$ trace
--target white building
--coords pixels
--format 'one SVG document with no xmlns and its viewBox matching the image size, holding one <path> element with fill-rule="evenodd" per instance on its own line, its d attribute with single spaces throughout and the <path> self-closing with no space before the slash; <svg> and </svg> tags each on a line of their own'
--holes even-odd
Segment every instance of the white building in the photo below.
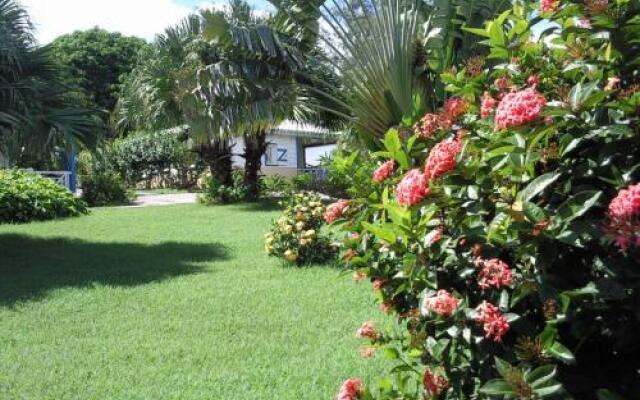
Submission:
<svg viewBox="0 0 640 400">
<path fill-rule="evenodd" d="M 267 135 L 267 151 L 262 160 L 262 173 L 266 175 L 294 176 L 301 172 L 318 167 L 320 157 L 330 154 L 336 147 L 337 134 L 315 126 L 306 124 L 300 124 L 290 121 L 285 121 L 276 128 L 271 129 Z M 241 137 L 234 140 L 235 145 L 233 153 L 241 153 L 244 148 L 244 141 Z M 244 168 L 244 159 L 239 156 L 233 156 L 233 167 Z"/>
</svg>

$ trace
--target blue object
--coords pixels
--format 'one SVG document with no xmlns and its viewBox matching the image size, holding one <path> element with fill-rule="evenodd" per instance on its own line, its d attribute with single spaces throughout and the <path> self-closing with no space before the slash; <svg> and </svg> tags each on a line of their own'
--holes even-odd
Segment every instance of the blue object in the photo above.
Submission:
<svg viewBox="0 0 640 400">
<path fill-rule="evenodd" d="M 66 170 L 71 172 L 69 179 L 69 185 L 68 189 L 75 194 L 77 186 L 77 169 L 76 154 L 77 152 L 75 143 L 72 143 L 70 148 L 66 156 Z"/>
</svg>

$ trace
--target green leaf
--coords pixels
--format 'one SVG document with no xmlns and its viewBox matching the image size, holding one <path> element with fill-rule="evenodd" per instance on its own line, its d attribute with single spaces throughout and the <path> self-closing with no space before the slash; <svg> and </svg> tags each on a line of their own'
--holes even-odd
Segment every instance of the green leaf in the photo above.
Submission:
<svg viewBox="0 0 640 400">
<path fill-rule="evenodd" d="M 548 354 L 557 359 L 563 362 L 568 364 L 572 364 L 575 362 L 575 358 L 572 352 L 566 347 L 559 342 L 555 341 L 551 347 L 546 350 Z"/>
<path fill-rule="evenodd" d="M 558 209 L 557 215 L 560 217 L 565 224 L 572 220 L 580 217 L 583 215 L 596 204 L 602 195 L 602 191 L 584 191 L 573 196 L 564 202 Z"/>
<path fill-rule="evenodd" d="M 534 389 L 534 393 L 536 393 L 539 397 L 543 397 L 551 395 L 556 393 L 560 390 L 562 389 L 562 385 L 558 383 L 551 383 L 546 386 L 541 387 L 536 389 L 535 387 Z"/>
<path fill-rule="evenodd" d="M 388 242 L 392 244 L 395 243 L 397 237 L 393 228 L 393 224 L 385 224 L 382 226 L 377 226 L 367 222 L 363 222 L 363 227 L 367 230 L 372 233 L 379 238 Z"/>
<path fill-rule="evenodd" d="M 484 394 L 491 395 L 508 395 L 513 394 L 513 387 L 505 381 L 500 379 L 495 379 L 488 382 L 479 389 L 479 392 Z"/>
<path fill-rule="evenodd" d="M 538 177 L 529 183 L 523 190 L 518 193 L 518 198 L 520 201 L 527 202 L 529 201 L 541 192 L 558 179 L 562 175 L 559 173 L 548 173 Z"/>
<path fill-rule="evenodd" d="M 550 364 L 541 366 L 530 372 L 525 374 L 525 380 L 534 388 L 538 387 L 555 377 L 557 370 L 555 365 Z"/>
<path fill-rule="evenodd" d="M 504 378 L 506 378 L 510 370 L 514 369 L 513 368 L 510 364 L 500 358 L 496 356 L 494 358 L 496 369 L 500 375 Z"/>
</svg>

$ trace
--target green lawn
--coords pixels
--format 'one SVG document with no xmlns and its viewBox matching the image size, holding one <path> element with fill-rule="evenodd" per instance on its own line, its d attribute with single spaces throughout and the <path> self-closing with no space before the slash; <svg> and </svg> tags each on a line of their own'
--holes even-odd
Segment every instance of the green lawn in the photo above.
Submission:
<svg viewBox="0 0 640 400">
<path fill-rule="evenodd" d="M 178 399 L 182 400 L 199 399 L 332 399 L 343 379 L 353 376 L 371 378 L 387 368 L 380 356 L 368 361 L 358 354 L 360 342 L 353 334 L 362 321 L 373 318 L 381 319 L 368 284 L 357 284 L 334 268 L 320 267 L 299 269 L 285 266 L 263 254 L 262 236 L 277 211 L 246 205 L 207 208 L 195 205 L 137 208 L 97 209 L 89 216 L 66 220 L 18 226 L 0 226 L 0 399 L 101 399 Z"/>
</svg>

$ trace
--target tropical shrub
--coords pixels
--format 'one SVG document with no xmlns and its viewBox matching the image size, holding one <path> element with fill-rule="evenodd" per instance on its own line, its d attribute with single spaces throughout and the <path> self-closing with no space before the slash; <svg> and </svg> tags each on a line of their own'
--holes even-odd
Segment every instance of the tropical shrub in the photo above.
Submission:
<svg viewBox="0 0 640 400">
<path fill-rule="evenodd" d="M 266 195 L 274 194 L 286 194 L 290 193 L 294 189 L 292 180 L 282 176 L 276 175 L 269 175 L 267 176 L 263 176 L 261 179 L 262 192 Z"/>
<path fill-rule="evenodd" d="M 83 201 L 74 197 L 68 190 L 51 180 L 37 174 L 15 169 L 17 170 L 0 170 L 0 223 L 22 223 L 39 220 L 46 220 L 87 214 L 87 208 Z"/>
<path fill-rule="evenodd" d="M 202 186 L 202 191 L 198 198 L 201 203 L 207 205 L 239 202 L 247 199 L 249 191 L 248 187 L 245 183 L 242 171 L 237 170 L 232 173 L 232 185 L 224 185 L 219 182 L 215 176 L 209 175 L 205 176 L 203 185 Z"/>
<path fill-rule="evenodd" d="M 114 142 L 112 152 L 113 164 L 129 184 L 135 184 L 143 179 L 149 181 L 155 177 L 159 178 L 164 186 L 174 186 L 170 170 L 176 169 L 179 177 L 186 175 L 193 161 L 186 142 L 188 138 L 187 131 L 182 127 L 152 132 L 140 132 Z"/>
<path fill-rule="evenodd" d="M 325 208 L 318 195 L 308 192 L 300 192 L 291 195 L 280 203 L 284 208 L 283 213 L 277 220 L 273 222 L 271 230 L 265 235 L 265 250 L 270 255 L 282 258 L 292 264 L 300 265 L 328 260 L 334 254 L 329 238 L 320 231 L 324 224 Z"/>
<path fill-rule="evenodd" d="M 346 243 L 346 259 L 358 278 L 370 278 L 383 311 L 397 315 L 400 328 L 391 333 L 363 330 L 363 336 L 398 361 L 398 366 L 376 386 L 349 379 L 340 390 L 340 399 L 593 399 L 604 400 L 637 398 L 640 393 L 640 347 L 635 333 L 640 329 L 640 184 L 640 85 L 637 68 L 640 57 L 640 2 L 627 0 L 545 1 L 541 4 L 520 2 L 481 29 L 471 29 L 490 50 L 481 70 L 459 69 L 441 75 L 451 96 L 438 110 L 389 131 L 380 143 L 384 150 L 374 153 L 383 163 L 371 178 L 374 192 L 351 201 L 352 212 L 344 226 L 358 238 Z M 542 32 L 540 40 L 532 41 L 531 27 L 540 21 L 539 13 L 559 26 Z"/>
<path fill-rule="evenodd" d="M 82 184 L 82 198 L 89 206 L 101 206 L 125 204 L 129 202 L 129 195 L 127 189 L 123 180 L 116 172 L 108 170 L 97 170 L 83 177 Z"/>
</svg>

